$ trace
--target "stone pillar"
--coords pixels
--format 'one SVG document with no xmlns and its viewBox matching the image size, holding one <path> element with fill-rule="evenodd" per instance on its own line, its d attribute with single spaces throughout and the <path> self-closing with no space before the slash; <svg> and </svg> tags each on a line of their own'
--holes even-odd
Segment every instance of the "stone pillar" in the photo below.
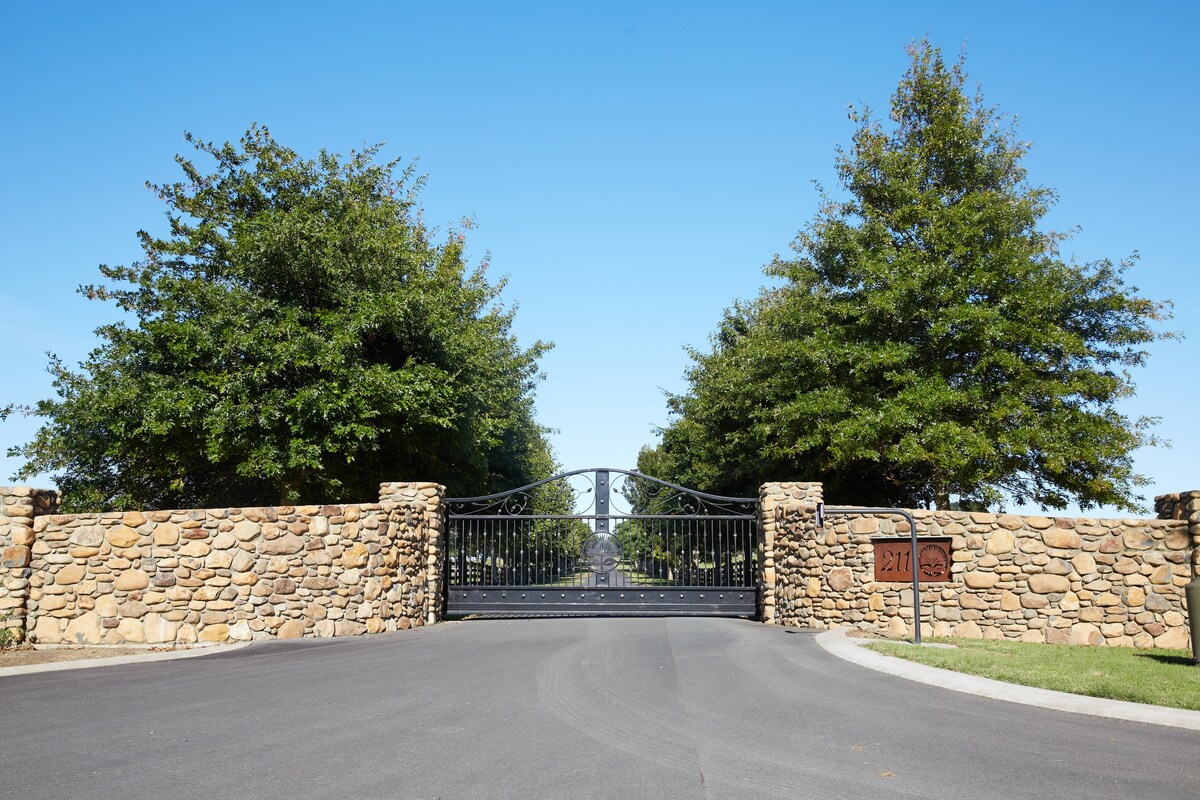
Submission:
<svg viewBox="0 0 1200 800">
<path fill-rule="evenodd" d="M 1193 579 L 1200 578 L 1200 490 L 1190 490 L 1155 497 L 1155 511 L 1159 519 L 1170 519 L 1187 520 L 1190 538 L 1192 574 Z"/>
<path fill-rule="evenodd" d="M 444 588 L 443 584 L 445 549 L 444 538 L 446 527 L 445 486 L 429 482 L 389 482 L 380 485 L 380 502 L 393 502 L 410 509 L 422 516 L 420 523 L 425 533 L 426 559 L 422 573 L 423 585 L 423 620 L 425 624 L 433 624 L 442 620 L 444 612 Z"/>
<path fill-rule="evenodd" d="M 0 487 L 0 628 L 10 629 L 17 638 L 24 639 L 27 629 L 26 619 L 29 590 L 30 565 L 35 537 L 33 523 L 35 517 L 58 512 L 58 494 L 51 490 L 20 486 L 16 487 Z"/>
<path fill-rule="evenodd" d="M 798 620 L 789 603 L 793 601 L 794 577 L 785 562 L 788 551 L 796 548 L 802 541 L 816 535 L 816 506 L 823 501 L 823 485 L 817 482 L 774 482 L 761 485 L 759 500 L 760 537 L 758 555 L 758 576 L 760 588 L 760 617 L 765 624 L 798 624 Z"/>
</svg>

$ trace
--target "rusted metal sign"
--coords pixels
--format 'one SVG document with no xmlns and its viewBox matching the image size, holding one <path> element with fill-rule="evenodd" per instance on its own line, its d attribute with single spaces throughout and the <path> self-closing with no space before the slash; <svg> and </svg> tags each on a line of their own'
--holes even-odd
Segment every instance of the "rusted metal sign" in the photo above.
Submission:
<svg viewBox="0 0 1200 800">
<path fill-rule="evenodd" d="M 874 539 L 874 580 L 881 582 L 908 582 L 913 581 L 911 540 L 907 537 L 894 539 Z M 917 549 L 918 560 L 916 577 L 922 582 L 942 582 L 951 580 L 951 539 L 947 537 L 919 537 Z"/>
</svg>

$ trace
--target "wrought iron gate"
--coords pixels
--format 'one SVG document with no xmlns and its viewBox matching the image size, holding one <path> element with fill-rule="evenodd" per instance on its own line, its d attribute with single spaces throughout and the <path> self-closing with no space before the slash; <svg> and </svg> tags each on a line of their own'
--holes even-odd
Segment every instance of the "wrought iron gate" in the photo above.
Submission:
<svg viewBox="0 0 1200 800">
<path fill-rule="evenodd" d="M 756 614 L 757 499 L 718 496 L 694 491 L 635 472 L 616 469 L 588 469 L 569 472 L 512 491 L 480 497 L 448 499 L 447 606 L 448 614 L 631 614 L 752 616 Z"/>
</svg>

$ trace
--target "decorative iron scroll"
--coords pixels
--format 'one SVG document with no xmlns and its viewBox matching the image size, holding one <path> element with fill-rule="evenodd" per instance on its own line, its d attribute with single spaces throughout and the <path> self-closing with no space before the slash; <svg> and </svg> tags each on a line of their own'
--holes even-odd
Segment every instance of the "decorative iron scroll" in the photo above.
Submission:
<svg viewBox="0 0 1200 800">
<path fill-rule="evenodd" d="M 501 493 L 475 497 L 447 499 L 449 514 L 454 517 L 503 517 L 552 518 L 587 515 L 595 510 L 595 486 L 594 469 L 562 474 L 551 478 Z"/>
</svg>

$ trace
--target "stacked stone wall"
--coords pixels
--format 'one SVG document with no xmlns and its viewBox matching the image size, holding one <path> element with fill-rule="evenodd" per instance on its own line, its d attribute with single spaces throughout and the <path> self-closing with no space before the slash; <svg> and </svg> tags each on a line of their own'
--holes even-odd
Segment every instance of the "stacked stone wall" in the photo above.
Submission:
<svg viewBox="0 0 1200 800">
<path fill-rule="evenodd" d="M 440 619 L 440 545 L 443 488 L 433 483 L 386 484 L 380 502 L 344 505 L 157 511 L 71 515 L 45 514 L 32 517 L 29 563 L 21 570 L 26 587 L 24 622 L 39 643 L 186 643 L 268 638 L 327 637 L 404 629 Z"/>
<path fill-rule="evenodd" d="M 1159 498 L 1158 511 L 1168 519 L 1059 518 L 968 512 L 912 511 L 919 537 L 949 537 L 952 550 L 951 581 L 921 584 L 922 625 L 924 634 L 1094 645 L 1185 648 L 1189 643 L 1183 587 L 1195 577 L 1200 549 L 1200 491 Z M 900 514 L 830 515 L 818 529 L 804 512 L 781 516 L 772 537 L 776 578 L 773 622 L 819 628 L 844 625 L 909 636 L 913 627 L 912 583 L 875 581 L 875 540 L 909 535 L 908 524 Z"/>
<path fill-rule="evenodd" d="M 19 640 L 26 636 L 27 607 L 30 585 L 32 550 L 35 540 L 33 527 L 36 516 L 57 512 L 58 496 L 54 491 L 34 489 L 30 487 L 0 487 L 0 628 L 7 629 Z"/>
<path fill-rule="evenodd" d="M 758 568 L 760 591 L 760 617 L 765 623 L 809 624 L 811 615 L 797 609 L 794 602 L 796 585 L 804 579 L 798 573 L 808 561 L 809 544 L 817 534 L 816 523 L 816 509 L 823 500 L 823 484 L 810 482 L 781 482 L 764 484 L 760 489 L 759 510 L 761 534 L 758 553 Z"/>
<path fill-rule="evenodd" d="M 1193 577 L 1200 577 L 1200 489 L 1163 495 L 1155 498 L 1155 510 L 1158 518 L 1166 520 L 1176 520 L 1187 522 L 1192 548 L 1191 560 Z"/>
</svg>

